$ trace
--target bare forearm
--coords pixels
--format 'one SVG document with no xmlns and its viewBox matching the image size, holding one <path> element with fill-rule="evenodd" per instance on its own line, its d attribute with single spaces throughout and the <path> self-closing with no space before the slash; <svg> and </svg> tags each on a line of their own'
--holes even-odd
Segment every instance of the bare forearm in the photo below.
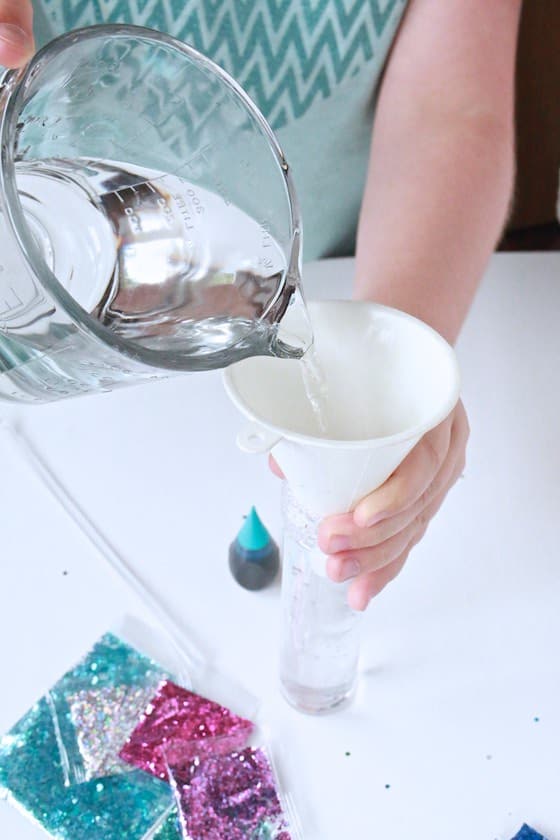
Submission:
<svg viewBox="0 0 560 840">
<path fill-rule="evenodd" d="M 374 174 L 374 188 L 364 208 L 358 243 L 355 293 L 357 297 L 373 299 L 409 312 L 431 324 L 450 341 L 455 340 L 466 315 L 484 268 L 502 230 L 510 198 L 513 176 L 512 138 L 493 126 L 461 125 L 441 129 L 441 136 L 426 135 L 426 123 L 418 129 L 410 149 L 393 147 L 380 156 L 380 172 Z"/>
<path fill-rule="evenodd" d="M 473 73 L 468 72 L 469 55 L 464 56 L 464 68 L 455 56 L 448 61 L 448 75 L 444 75 L 445 64 L 427 54 L 415 55 L 417 72 L 409 72 L 407 64 L 409 49 L 404 59 L 397 55 L 385 81 L 378 107 L 367 186 L 363 204 L 358 239 L 355 297 L 373 299 L 409 312 L 431 324 L 452 342 L 456 339 L 487 262 L 503 229 L 512 193 L 514 163 L 513 146 L 513 44 L 510 55 L 498 65 L 480 69 L 473 61 Z M 498 76 L 485 84 L 484 70 Z M 430 15 L 430 0 L 422 0 Z M 408 35 L 404 30 L 405 50 Z"/>
</svg>

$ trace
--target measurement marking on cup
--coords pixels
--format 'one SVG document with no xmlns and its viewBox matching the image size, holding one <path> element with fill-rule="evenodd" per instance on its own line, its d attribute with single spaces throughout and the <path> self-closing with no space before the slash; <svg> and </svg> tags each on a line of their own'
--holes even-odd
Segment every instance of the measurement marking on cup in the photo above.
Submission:
<svg viewBox="0 0 560 840">
<path fill-rule="evenodd" d="M 8 286 L 7 291 L 12 293 L 12 294 L 15 299 L 15 303 L 9 301 L 7 297 L 3 297 L 3 302 L 2 315 L 11 313 L 20 308 L 23 304 L 23 302 L 13 287 L 14 286 Z"/>
<path fill-rule="evenodd" d="M 15 298 L 17 302 L 20 307 L 23 303 L 23 302 L 16 291 L 14 287 L 10 285 L 9 288 Z"/>
</svg>

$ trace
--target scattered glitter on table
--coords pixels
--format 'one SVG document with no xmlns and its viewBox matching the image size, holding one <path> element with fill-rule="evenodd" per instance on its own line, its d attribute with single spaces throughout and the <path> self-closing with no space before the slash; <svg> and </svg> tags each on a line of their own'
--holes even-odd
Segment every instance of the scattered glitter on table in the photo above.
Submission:
<svg viewBox="0 0 560 840">
<path fill-rule="evenodd" d="M 181 806 L 181 815 L 185 840 L 274 840 L 290 840 L 290 833 L 277 791 L 271 766 L 264 749 L 249 747 L 243 750 L 226 755 L 208 757 L 192 763 L 188 781 L 177 781 L 176 789 Z"/>
<path fill-rule="evenodd" d="M 65 786 L 74 744 L 77 761 L 81 758 L 67 700 L 83 691 L 98 690 L 115 685 L 154 686 L 169 676 L 153 662 L 114 636 L 109 634 L 101 639 L 84 659 L 58 682 L 47 696 L 38 701 L 0 742 L 0 791 L 17 807 L 54 837 L 64 840 L 140 840 L 162 819 L 161 833 L 154 835 L 160 840 L 176 840 L 181 837 L 176 820 L 170 816 L 174 802 L 172 791 L 168 785 L 140 771 L 134 771 L 73 786 Z"/>
<path fill-rule="evenodd" d="M 120 757 L 129 763 L 163 780 L 168 780 L 168 767 L 172 767 L 179 778 L 183 770 L 187 771 L 193 759 L 210 751 L 223 753 L 244 747 L 254 727 L 250 721 L 238 716 L 222 705 L 187 690 L 169 681 L 164 681 L 150 702 L 142 719 L 121 750 Z"/>
</svg>

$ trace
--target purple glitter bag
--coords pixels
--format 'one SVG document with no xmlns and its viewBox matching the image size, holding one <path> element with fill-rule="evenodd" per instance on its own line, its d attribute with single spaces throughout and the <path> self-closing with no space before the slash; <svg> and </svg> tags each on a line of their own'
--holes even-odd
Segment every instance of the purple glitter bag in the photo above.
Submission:
<svg viewBox="0 0 560 840">
<path fill-rule="evenodd" d="M 280 793 L 280 786 L 267 749 L 248 745 L 249 739 L 256 737 L 254 724 L 215 702 L 187 690 L 169 681 L 164 680 L 120 752 L 120 758 L 156 777 L 171 782 L 185 840 L 294 840 L 299 836 L 291 801 Z"/>
<path fill-rule="evenodd" d="M 291 798 L 282 792 L 268 748 L 251 746 L 235 751 L 221 751 L 222 745 L 218 745 L 214 753 L 207 752 L 178 769 L 168 768 L 175 796 L 184 840 L 264 840 L 299 840 L 301 833 Z"/>
</svg>

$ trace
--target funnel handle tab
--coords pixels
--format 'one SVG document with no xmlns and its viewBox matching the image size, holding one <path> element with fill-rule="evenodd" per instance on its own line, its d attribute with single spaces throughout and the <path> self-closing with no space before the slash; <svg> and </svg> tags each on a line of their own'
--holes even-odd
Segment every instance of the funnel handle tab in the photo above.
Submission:
<svg viewBox="0 0 560 840">
<path fill-rule="evenodd" d="M 269 431 L 263 427 L 257 424 L 250 424 L 240 431 L 237 437 L 237 445 L 244 452 L 252 454 L 261 454 L 269 451 L 281 440 L 281 436 Z"/>
</svg>

